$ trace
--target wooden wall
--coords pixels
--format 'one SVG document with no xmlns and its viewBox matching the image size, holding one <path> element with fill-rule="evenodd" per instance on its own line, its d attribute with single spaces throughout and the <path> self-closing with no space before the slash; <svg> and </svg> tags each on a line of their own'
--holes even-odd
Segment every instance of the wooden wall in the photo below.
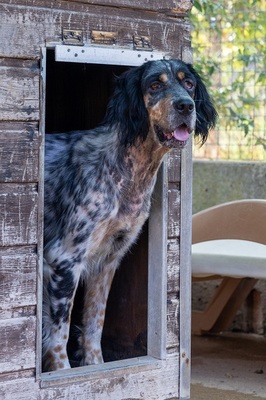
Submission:
<svg viewBox="0 0 266 400">
<path fill-rule="evenodd" d="M 187 53 L 190 58 L 190 26 L 185 17 L 192 4 L 191 0 L 156 0 L 152 1 L 132 0 L 91 0 L 69 1 L 35 0 L 31 2 L 24 0 L 0 1 L 0 185 L 0 398 L 4 400 L 75 399 L 156 399 L 179 398 L 178 378 L 179 370 L 179 283 L 180 191 L 181 166 L 179 153 L 170 155 L 169 164 L 169 216 L 167 252 L 168 258 L 167 347 L 168 358 L 155 366 L 137 364 L 129 371 L 127 367 L 112 369 L 108 372 L 95 371 L 88 377 L 70 378 L 67 385 L 62 376 L 52 383 L 47 379 L 40 377 L 40 358 L 38 309 L 36 305 L 39 301 L 38 284 L 40 267 L 39 260 L 42 243 L 42 146 L 43 134 L 40 104 L 42 100 L 40 93 L 41 79 L 40 60 L 42 47 L 61 44 L 62 28 L 83 30 L 84 42 L 90 44 L 92 30 L 104 30 L 118 33 L 117 45 L 131 45 L 133 35 L 150 36 L 153 47 L 179 59 Z"/>
<path fill-rule="evenodd" d="M 37 60 L 24 60 L 13 58 L 12 43 L 9 38 L 10 56 L 1 57 L 0 64 L 0 157 L 1 161 L 0 178 L 0 278 L 0 371 L 4 373 L 26 370 L 33 374 L 35 367 L 36 326 L 36 307 L 37 297 L 36 286 L 37 282 L 38 196 L 40 133 L 38 128 L 39 118 L 39 64 Z M 7 22 L 6 26 L 12 39 L 12 27 Z M 5 24 L 1 14 L 1 30 Z M 3 12 L 3 4 L 0 11 Z"/>
</svg>

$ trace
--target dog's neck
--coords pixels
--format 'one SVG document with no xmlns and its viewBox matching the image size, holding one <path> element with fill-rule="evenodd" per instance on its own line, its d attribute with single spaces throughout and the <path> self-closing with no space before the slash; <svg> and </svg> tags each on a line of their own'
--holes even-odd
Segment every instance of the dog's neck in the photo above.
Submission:
<svg viewBox="0 0 266 400">
<path fill-rule="evenodd" d="M 160 166 L 164 156 L 170 149 L 166 147 L 161 146 L 160 143 L 155 140 L 153 132 L 149 132 L 146 140 L 137 139 L 135 143 L 125 149 L 122 159 L 122 163 L 127 172 L 130 182 L 129 187 L 130 185 L 133 192 L 149 192 L 151 187 L 154 183 L 154 179 Z"/>
<path fill-rule="evenodd" d="M 127 150 L 126 154 L 126 158 L 131 159 L 134 166 L 134 173 L 138 175 L 143 172 L 149 174 L 154 175 L 158 169 L 161 163 L 164 156 L 169 150 L 168 148 L 162 146 L 149 135 L 148 136 L 145 141 L 138 139 L 134 145 L 130 146 Z"/>
</svg>

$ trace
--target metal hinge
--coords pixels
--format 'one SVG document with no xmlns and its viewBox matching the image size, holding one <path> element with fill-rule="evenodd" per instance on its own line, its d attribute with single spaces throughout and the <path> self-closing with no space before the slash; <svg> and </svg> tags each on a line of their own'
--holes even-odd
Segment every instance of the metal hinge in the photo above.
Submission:
<svg viewBox="0 0 266 400">
<path fill-rule="evenodd" d="M 96 31 L 94 29 L 91 33 L 91 43 L 98 45 L 109 45 L 113 46 L 113 45 L 117 44 L 117 39 L 118 33 L 114 32 Z M 67 29 L 63 28 L 62 33 L 62 40 L 64 45 L 69 45 L 82 46 L 84 45 L 83 38 L 83 31 L 79 30 Z M 139 36 L 133 35 L 133 49 L 139 51 L 153 51 L 153 50 L 149 36 Z"/>
<path fill-rule="evenodd" d="M 146 36 L 133 36 L 133 46 L 134 50 L 142 51 L 140 50 L 149 51 L 153 51 L 153 49 L 151 45 L 150 38 Z"/>
<path fill-rule="evenodd" d="M 117 33 L 115 32 L 111 32 L 97 31 L 93 30 L 92 32 L 91 30 L 91 43 L 94 44 L 115 45 L 117 41 Z"/>
<path fill-rule="evenodd" d="M 68 45 L 73 45 L 78 46 L 76 45 L 82 46 L 84 45 L 83 40 L 83 31 L 81 30 L 75 30 L 67 29 L 63 28 L 62 33 L 62 38 L 63 44 Z"/>
</svg>

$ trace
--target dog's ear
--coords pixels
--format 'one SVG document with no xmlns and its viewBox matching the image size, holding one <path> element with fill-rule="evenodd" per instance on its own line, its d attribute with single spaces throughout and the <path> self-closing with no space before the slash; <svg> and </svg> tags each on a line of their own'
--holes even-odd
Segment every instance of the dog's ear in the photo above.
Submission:
<svg viewBox="0 0 266 400">
<path fill-rule="evenodd" d="M 139 136 L 144 141 L 147 136 L 149 128 L 149 119 L 147 110 L 144 103 L 143 95 L 141 85 L 141 79 L 145 66 L 132 68 L 116 78 L 116 84 L 113 97 L 111 99 L 108 106 L 105 118 L 105 122 L 112 125 L 118 126 L 120 137 L 122 144 L 127 145 L 132 145 Z"/>
<path fill-rule="evenodd" d="M 213 105 L 205 85 L 199 75 L 192 66 L 193 65 L 188 64 L 187 66 L 194 76 L 196 80 L 196 85 L 194 101 L 195 102 L 196 110 L 197 115 L 196 118 L 195 136 L 200 136 L 202 145 L 206 141 L 208 136 L 209 130 L 215 127 L 216 121 L 218 115 Z"/>
</svg>

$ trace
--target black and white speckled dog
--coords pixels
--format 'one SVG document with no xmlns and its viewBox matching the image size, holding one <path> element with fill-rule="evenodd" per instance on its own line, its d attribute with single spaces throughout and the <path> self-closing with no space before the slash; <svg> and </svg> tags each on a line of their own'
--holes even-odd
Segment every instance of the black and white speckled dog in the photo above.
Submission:
<svg viewBox="0 0 266 400">
<path fill-rule="evenodd" d="M 206 140 L 209 129 L 215 125 L 216 113 L 206 89 L 199 76 L 192 67 L 178 60 L 148 62 L 139 67 L 127 71 L 118 78 L 114 94 L 109 104 L 103 124 L 93 130 L 64 134 L 46 135 L 45 184 L 45 245 L 44 256 L 46 261 L 44 271 L 43 362 L 44 370 L 48 371 L 70 367 L 66 349 L 73 301 L 79 280 L 83 278 L 86 286 L 81 344 L 83 353 L 82 365 L 102 363 L 101 337 L 104 320 L 106 303 L 112 279 L 122 257 L 135 240 L 149 214 L 150 200 L 158 169 L 165 154 L 172 148 L 183 148 L 192 131 L 201 137 L 202 143 Z"/>
</svg>

